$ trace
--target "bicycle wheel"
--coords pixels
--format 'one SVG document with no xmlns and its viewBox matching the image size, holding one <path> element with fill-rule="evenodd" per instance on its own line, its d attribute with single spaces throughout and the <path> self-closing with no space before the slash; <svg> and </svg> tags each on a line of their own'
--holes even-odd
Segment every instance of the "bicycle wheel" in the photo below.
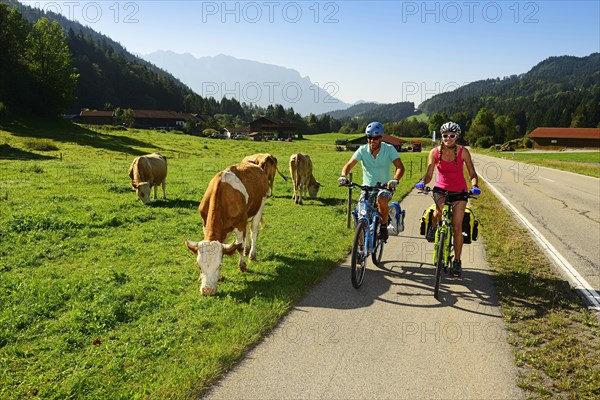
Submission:
<svg viewBox="0 0 600 400">
<path fill-rule="evenodd" d="M 353 287 L 357 289 L 362 285 L 366 268 L 367 257 L 365 255 L 365 241 L 368 230 L 367 223 L 363 220 L 359 220 L 357 226 L 352 249 L 351 264 L 351 279 Z"/>
<path fill-rule="evenodd" d="M 435 276 L 434 297 L 438 300 L 440 282 L 441 278 L 441 270 L 445 268 L 446 259 L 444 256 L 444 249 L 446 238 L 447 233 L 443 230 L 441 230 L 438 236 L 436 246 L 437 246 L 437 250 L 435 266 Z"/>
<path fill-rule="evenodd" d="M 384 247 L 385 243 L 385 241 L 381 240 L 378 239 L 378 235 L 380 224 L 381 223 L 377 223 L 374 232 L 375 232 L 374 237 L 374 243 L 373 248 L 372 259 L 373 263 L 377 266 L 379 266 L 381 261 Z"/>
</svg>

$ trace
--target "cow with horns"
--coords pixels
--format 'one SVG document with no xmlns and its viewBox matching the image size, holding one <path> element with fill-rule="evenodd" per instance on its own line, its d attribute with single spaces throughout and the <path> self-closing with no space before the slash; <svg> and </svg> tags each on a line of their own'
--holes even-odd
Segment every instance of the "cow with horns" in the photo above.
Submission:
<svg viewBox="0 0 600 400">
<path fill-rule="evenodd" d="M 262 168 L 252 163 L 241 163 L 230 167 L 220 172 L 211 180 L 200 204 L 199 209 L 203 223 L 204 238 L 201 242 L 186 241 L 186 245 L 196 256 L 197 264 L 201 271 L 201 294 L 206 295 L 214 295 L 217 290 L 223 255 L 231 255 L 237 250 L 239 254 L 238 266 L 242 272 L 247 271 L 246 261 L 244 255 L 249 254 L 249 260 L 255 260 L 257 252 L 256 244 L 258 232 L 269 187 L 267 176 Z M 224 244 L 230 233 L 235 233 L 235 242 L 228 244 Z M 250 233 L 246 232 L 250 225 Z"/>
</svg>

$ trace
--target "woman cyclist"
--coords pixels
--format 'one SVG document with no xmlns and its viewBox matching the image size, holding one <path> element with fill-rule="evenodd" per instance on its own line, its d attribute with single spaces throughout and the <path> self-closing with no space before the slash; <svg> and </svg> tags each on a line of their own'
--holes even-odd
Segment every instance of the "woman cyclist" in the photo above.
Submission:
<svg viewBox="0 0 600 400">
<path fill-rule="evenodd" d="M 456 144 L 458 137 L 461 133 L 461 128 L 457 123 L 450 121 L 443 124 L 440 129 L 441 137 L 441 145 L 432 149 L 429 154 L 428 161 L 428 168 L 423 180 L 416 184 L 416 188 L 422 190 L 432 179 L 435 166 L 438 171 L 437 179 L 433 191 L 433 195 L 436 206 L 431 227 L 427 234 L 427 241 L 433 242 L 436 226 L 441 216 L 445 201 L 445 192 L 448 191 L 452 203 L 454 247 L 455 258 L 450 272 L 455 276 L 460 276 L 462 272 L 461 257 L 463 244 L 462 223 L 467 203 L 467 184 L 464 177 L 463 166 L 466 166 L 471 182 L 473 195 L 482 193 L 478 187 L 478 179 L 470 153 L 465 147 Z"/>
</svg>

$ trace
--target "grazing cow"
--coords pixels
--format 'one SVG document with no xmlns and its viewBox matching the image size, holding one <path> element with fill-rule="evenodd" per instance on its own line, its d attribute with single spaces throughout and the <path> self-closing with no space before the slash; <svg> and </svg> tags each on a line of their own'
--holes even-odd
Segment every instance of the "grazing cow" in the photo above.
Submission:
<svg viewBox="0 0 600 400">
<path fill-rule="evenodd" d="M 312 200 L 316 198 L 319 189 L 321 185 L 314 177 L 312 173 L 312 162 L 309 156 L 298 153 L 299 154 L 292 154 L 290 158 L 290 173 L 292 178 L 294 189 L 294 193 L 292 198 L 296 204 L 303 204 L 302 195 L 306 196 L 308 191 Z"/>
<path fill-rule="evenodd" d="M 256 165 L 251 163 L 243 163 L 229 166 L 226 170 L 220 172 L 211 180 L 200 204 L 199 209 L 203 222 L 204 241 L 198 242 L 186 241 L 186 245 L 197 257 L 197 264 L 201 271 L 201 294 L 206 295 L 214 295 L 217 290 L 217 283 L 219 279 L 223 254 L 230 255 L 237 250 L 239 254 L 238 266 L 242 272 L 247 271 L 244 253 L 249 253 L 250 260 L 254 260 L 256 256 L 256 241 L 268 190 L 268 180 L 264 171 Z M 227 245 L 223 243 L 232 231 L 236 236 L 235 242 Z M 251 234 L 247 235 L 247 228 L 251 224 Z"/>
<path fill-rule="evenodd" d="M 287 178 L 278 170 L 277 165 L 278 162 L 276 157 L 270 154 L 266 153 L 260 153 L 249 156 L 244 157 L 243 162 L 250 162 L 260 166 L 264 170 L 267 175 L 268 180 L 269 184 L 269 195 L 272 196 L 273 194 L 273 184 L 276 171 L 287 182 Z"/>
<path fill-rule="evenodd" d="M 137 193 L 140 200 L 145 204 L 150 204 L 150 198 L 151 188 L 154 187 L 154 199 L 157 200 L 157 193 L 158 185 L 162 185 L 163 199 L 166 199 L 166 184 L 165 180 L 167 175 L 167 159 L 159 153 L 154 153 L 142 156 L 134 159 L 128 171 L 129 176 L 132 180 L 131 186 Z"/>
</svg>

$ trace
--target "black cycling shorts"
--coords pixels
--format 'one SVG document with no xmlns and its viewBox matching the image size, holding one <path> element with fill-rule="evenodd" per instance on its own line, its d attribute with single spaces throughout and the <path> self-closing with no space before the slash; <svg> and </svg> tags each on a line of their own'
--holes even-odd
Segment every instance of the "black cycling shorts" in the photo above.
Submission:
<svg viewBox="0 0 600 400">
<path fill-rule="evenodd" d="M 450 199 L 452 203 L 456 202 L 457 201 L 468 201 L 468 192 L 464 191 L 465 192 L 448 192 L 449 199 Z M 436 203 L 439 204 L 442 198 L 445 196 L 446 190 L 442 189 L 438 187 L 434 187 L 433 189 L 434 197 Z"/>
</svg>

